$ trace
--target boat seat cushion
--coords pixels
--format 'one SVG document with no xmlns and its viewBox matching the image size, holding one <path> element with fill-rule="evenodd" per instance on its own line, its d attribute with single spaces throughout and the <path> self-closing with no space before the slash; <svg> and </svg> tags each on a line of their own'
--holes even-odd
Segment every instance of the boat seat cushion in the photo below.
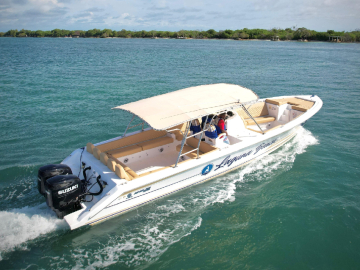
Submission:
<svg viewBox="0 0 360 270">
<path fill-rule="evenodd" d="M 259 124 L 261 124 L 271 122 L 276 120 L 275 117 L 269 116 L 263 116 L 261 117 L 254 117 L 255 121 Z M 244 119 L 245 126 L 246 125 L 255 125 L 255 122 L 250 118 L 246 118 L 248 119 Z"/>
<path fill-rule="evenodd" d="M 125 171 L 128 175 L 131 180 L 139 177 L 139 175 L 137 174 L 130 168 L 123 163 L 116 159 L 111 156 L 108 159 L 107 164 L 108 168 L 116 173 L 116 165 L 120 165 Z M 121 171 L 118 168 L 119 172 Z M 118 176 L 120 177 L 119 174 Z"/>
<path fill-rule="evenodd" d="M 103 152 L 103 153 L 100 154 L 100 160 L 106 167 L 107 165 L 108 159 L 108 155 L 107 154 Z"/>
<path fill-rule="evenodd" d="M 266 116 L 270 114 L 269 113 L 265 102 L 261 102 L 245 106 L 250 114 L 254 117 Z M 241 108 L 240 108 L 236 110 L 239 115 L 240 116 L 244 119 L 249 118 L 248 114 Z"/>
<path fill-rule="evenodd" d="M 93 149 L 93 154 L 95 158 L 99 160 L 100 158 L 101 151 L 96 147 Z"/>
<path fill-rule="evenodd" d="M 264 100 L 266 101 L 266 103 L 274 104 L 275 105 L 280 106 L 287 103 L 285 100 L 281 100 L 269 99 Z"/>
<path fill-rule="evenodd" d="M 118 158 L 129 155 L 137 153 L 142 151 L 142 149 L 140 146 L 136 145 L 132 145 L 132 146 L 125 147 L 108 151 L 107 153 L 112 155 L 114 158 Z"/>
<path fill-rule="evenodd" d="M 115 166 L 115 173 L 119 178 L 124 179 L 128 181 L 132 180 L 132 178 L 124 169 L 121 165 L 117 164 Z"/>
<path fill-rule="evenodd" d="M 113 149 L 117 149 L 125 146 L 130 145 L 136 144 L 144 141 L 153 139 L 164 136 L 168 133 L 165 131 L 146 130 L 148 131 L 146 131 L 140 132 L 136 134 L 113 141 L 100 145 L 96 146 L 101 152 L 105 152 Z"/>
<path fill-rule="evenodd" d="M 92 143 L 88 142 L 90 143 L 87 143 L 86 148 L 87 152 L 91 153 L 92 154 L 93 154 L 93 150 L 95 147 Z"/>
<path fill-rule="evenodd" d="M 136 144 L 141 147 L 142 147 L 142 150 L 146 150 L 158 147 L 164 145 L 172 143 L 174 140 L 173 138 L 169 137 L 166 136 L 166 137 L 157 138 L 152 140 Z"/>
<path fill-rule="evenodd" d="M 186 153 L 192 150 L 197 148 L 198 140 L 199 139 L 194 138 L 190 138 L 186 140 L 187 144 L 184 145 L 183 149 L 182 154 Z M 219 149 L 215 147 L 208 144 L 204 142 L 201 142 L 199 149 L 199 156 L 218 150 Z M 197 150 L 187 154 L 186 155 L 191 158 L 197 158 Z M 179 152 L 181 148 L 181 145 L 177 145 L 179 146 L 176 146 L 176 150 Z"/>
<path fill-rule="evenodd" d="M 266 99 L 266 103 L 268 103 L 280 106 L 280 105 L 287 104 L 294 105 L 296 106 L 292 106 L 292 109 L 303 111 L 307 111 L 309 109 L 313 106 L 315 102 L 294 97 L 287 97 L 289 98 L 273 99 Z M 299 108 L 294 108 L 294 107 L 298 107 Z"/>
<path fill-rule="evenodd" d="M 205 142 L 201 142 L 200 145 L 199 149 L 201 153 L 207 153 L 211 151 L 216 150 L 217 148 Z M 193 137 L 188 139 L 187 138 L 186 143 L 189 145 L 194 148 L 197 148 L 198 143 L 199 139 Z"/>
<path fill-rule="evenodd" d="M 113 158 L 109 158 L 107 162 L 107 166 L 111 171 L 115 172 L 115 165 L 117 164 L 115 160 Z"/>
<path fill-rule="evenodd" d="M 188 145 L 184 145 L 182 152 L 182 154 L 189 152 L 189 151 L 194 150 L 194 148 Z M 191 158 L 196 159 L 197 157 L 197 151 L 194 151 L 185 155 Z M 179 146 L 176 146 L 176 150 L 179 152 L 181 148 L 181 145 L 177 145 Z M 201 150 L 200 152 L 199 150 L 199 157 L 202 153 Z"/>
<path fill-rule="evenodd" d="M 301 106 L 292 106 L 292 109 L 294 110 L 303 111 L 301 112 L 306 112 L 308 109 Z"/>
</svg>

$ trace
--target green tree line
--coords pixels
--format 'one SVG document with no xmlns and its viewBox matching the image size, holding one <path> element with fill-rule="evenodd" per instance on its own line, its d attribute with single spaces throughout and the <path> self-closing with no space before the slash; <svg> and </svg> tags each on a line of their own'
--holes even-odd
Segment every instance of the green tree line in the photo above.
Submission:
<svg viewBox="0 0 360 270">
<path fill-rule="evenodd" d="M 263 29 L 250 29 L 246 28 L 239 30 L 228 30 L 215 31 L 213 28 L 206 31 L 194 30 L 166 31 L 155 31 L 157 30 L 147 31 L 143 30 L 139 31 L 131 31 L 123 29 L 121 31 L 117 31 L 109 29 L 93 29 L 85 31 L 80 30 L 74 31 L 60 29 L 56 29 L 49 31 L 36 30 L 36 31 L 22 29 L 22 30 L 13 29 L 6 32 L 0 32 L 0 37 L 64 37 L 75 36 L 91 38 L 106 38 L 110 37 L 133 38 L 176 38 L 213 39 L 233 39 L 237 40 L 244 39 L 270 39 L 275 36 L 278 36 L 280 40 L 296 40 L 303 39 L 321 41 L 325 41 L 329 40 L 329 36 L 342 36 L 342 41 L 349 42 L 360 41 L 360 29 L 349 32 L 337 32 L 333 30 L 329 30 L 325 32 L 318 32 L 314 30 L 310 30 L 305 28 L 293 28 L 295 27 L 283 29 L 275 28 L 269 30 Z"/>
</svg>

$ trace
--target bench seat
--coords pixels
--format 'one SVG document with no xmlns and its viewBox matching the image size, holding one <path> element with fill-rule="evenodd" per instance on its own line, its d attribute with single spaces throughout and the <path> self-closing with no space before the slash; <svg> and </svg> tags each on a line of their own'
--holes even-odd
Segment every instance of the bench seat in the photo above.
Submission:
<svg viewBox="0 0 360 270">
<path fill-rule="evenodd" d="M 138 143 L 149 140 L 158 138 L 166 135 L 167 133 L 168 132 L 164 131 L 146 130 L 148 131 L 146 131 L 140 132 L 132 135 L 121 138 L 117 140 L 102 144 L 97 146 L 98 149 L 102 152 L 106 152 L 113 149 L 116 149 L 130 145 L 138 144 Z"/>
<path fill-rule="evenodd" d="M 154 148 L 164 145 L 172 143 L 174 139 L 170 137 L 162 137 L 160 138 L 154 139 L 136 144 L 136 145 L 129 146 L 111 150 L 110 150 L 105 153 L 111 154 L 113 157 L 118 158 L 136 153 Z"/>
<path fill-rule="evenodd" d="M 290 98 L 274 99 L 265 99 L 266 103 L 268 103 L 280 106 L 284 104 L 294 105 L 292 107 L 292 109 L 301 111 L 305 112 L 309 109 L 312 108 L 315 102 L 294 97 L 288 97 Z"/>
<path fill-rule="evenodd" d="M 183 154 L 188 152 L 194 149 L 193 147 L 186 145 L 184 145 L 183 149 L 181 154 Z M 197 158 L 197 151 L 197 150 L 190 153 L 186 154 L 186 156 L 187 156 L 194 159 Z M 177 151 L 179 152 L 181 148 L 181 145 L 177 145 L 176 148 Z M 202 153 L 203 154 L 200 150 L 199 153 L 199 157 Z"/>
<path fill-rule="evenodd" d="M 260 117 L 254 117 L 255 121 L 259 124 L 261 124 L 275 121 L 276 119 L 275 117 L 269 116 L 262 116 Z M 244 119 L 245 126 L 246 125 L 255 125 L 255 122 L 250 118 L 246 118 L 248 119 Z"/>
<path fill-rule="evenodd" d="M 173 138 L 169 137 L 163 137 L 155 139 L 148 141 L 147 141 L 140 143 L 136 144 L 141 147 L 143 151 L 158 147 L 164 145 L 172 143 L 174 140 Z"/>
<path fill-rule="evenodd" d="M 129 155 L 137 153 L 142 151 L 142 149 L 140 146 L 136 145 L 132 145 L 132 146 L 125 147 L 108 151 L 106 152 L 116 158 L 118 158 Z"/>
<path fill-rule="evenodd" d="M 186 143 L 183 148 L 182 154 L 186 153 L 192 150 L 197 148 L 198 143 L 198 139 L 197 139 L 193 137 L 188 139 L 187 139 Z M 207 143 L 203 142 L 200 143 L 199 152 L 199 156 L 218 150 L 219 149 Z M 186 154 L 188 157 L 193 158 L 197 158 L 197 150 L 190 153 Z M 179 146 L 176 146 L 176 150 L 179 152 L 181 148 L 181 145 L 177 145 Z"/>
</svg>

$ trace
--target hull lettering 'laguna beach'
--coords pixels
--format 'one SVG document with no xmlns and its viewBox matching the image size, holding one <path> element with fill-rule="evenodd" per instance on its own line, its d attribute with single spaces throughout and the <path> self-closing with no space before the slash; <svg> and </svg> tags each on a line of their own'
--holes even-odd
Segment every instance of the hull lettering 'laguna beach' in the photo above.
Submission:
<svg viewBox="0 0 360 270">
<path fill-rule="evenodd" d="M 227 173 L 264 156 L 277 149 L 293 138 L 304 123 L 321 109 L 323 103 L 319 97 L 314 95 L 289 96 L 261 99 L 251 90 L 237 85 L 225 84 L 213 84 L 188 88 L 112 108 L 128 111 L 132 114 L 128 125 L 123 135 L 106 141 L 94 144 L 89 143 L 84 147 L 76 150 L 63 160 L 61 164 L 53 164 L 40 167 L 38 174 L 38 190 L 46 199 L 47 204 L 60 218 L 64 218 L 72 230 L 87 225 L 93 225 L 136 208 L 155 200 Z M 136 117 L 139 123 L 131 126 Z M 136 127 L 140 130 L 127 132 Z"/>
</svg>

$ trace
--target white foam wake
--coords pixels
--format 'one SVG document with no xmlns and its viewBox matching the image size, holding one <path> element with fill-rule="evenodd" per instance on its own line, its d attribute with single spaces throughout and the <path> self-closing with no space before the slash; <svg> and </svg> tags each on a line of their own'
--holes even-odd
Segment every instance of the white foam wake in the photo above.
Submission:
<svg viewBox="0 0 360 270">
<path fill-rule="evenodd" d="M 0 260 L 2 260 L 2 255 L 6 252 L 12 251 L 16 247 L 24 249 L 26 248 L 25 242 L 36 238 L 59 228 L 66 228 L 66 224 L 64 220 L 58 219 L 54 213 L 49 209 L 45 203 L 34 207 L 26 207 L 19 209 L 14 209 L 7 211 L 0 211 Z"/>
<path fill-rule="evenodd" d="M 235 200 L 236 187 L 236 183 L 250 181 L 254 180 L 259 181 L 269 178 L 275 171 L 279 170 L 286 171 L 291 169 L 297 155 L 306 152 L 306 148 L 311 145 L 315 145 L 319 143 L 317 139 L 313 136 L 311 132 L 301 127 L 300 128 L 296 136 L 289 142 L 273 153 L 271 153 L 256 160 L 239 170 L 234 174 L 229 174 L 217 179 L 218 184 L 215 189 L 218 189 L 218 194 L 213 203 L 217 202 L 222 203 L 226 201 L 231 201 Z"/>
</svg>

